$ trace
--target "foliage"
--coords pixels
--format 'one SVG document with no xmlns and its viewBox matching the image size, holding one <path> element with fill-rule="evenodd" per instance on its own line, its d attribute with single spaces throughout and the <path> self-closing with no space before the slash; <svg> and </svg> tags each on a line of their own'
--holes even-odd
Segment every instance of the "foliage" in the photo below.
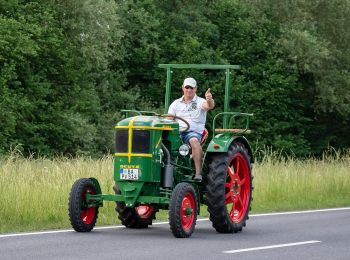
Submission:
<svg viewBox="0 0 350 260">
<path fill-rule="evenodd" d="M 296 70 L 301 90 L 298 97 L 305 102 L 302 109 L 310 121 L 305 128 L 312 152 L 319 152 L 329 145 L 339 147 L 349 147 L 350 139 L 346 136 L 349 131 L 350 105 L 350 62 L 350 52 L 348 46 L 350 35 L 348 28 L 350 20 L 350 2 L 346 0 L 327 1 L 323 0 L 309 1 L 300 0 L 294 1 L 280 1 L 266 0 L 262 1 L 251 1 L 256 7 L 258 15 L 265 14 L 273 22 L 280 25 L 282 36 L 278 39 L 278 44 L 283 53 L 283 59 L 287 66 Z"/>
<path fill-rule="evenodd" d="M 80 0 L 46 0 L 42 1 L 0 0 L 0 153 L 6 153 L 11 147 L 18 146 L 27 155 L 34 153 L 47 155 L 62 154 L 80 154 L 101 155 L 113 149 L 113 124 L 120 119 L 119 109 L 146 109 L 162 111 L 164 93 L 165 73 L 156 66 L 160 63 L 195 63 L 240 64 L 243 68 L 234 74 L 230 106 L 232 110 L 254 113 L 252 128 L 254 132 L 250 139 L 256 148 L 269 147 L 302 157 L 309 153 L 320 154 L 330 145 L 340 149 L 350 147 L 348 135 L 350 128 L 350 52 L 348 45 L 350 34 L 348 28 L 350 13 L 350 2 L 346 0 L 327 1 L 323 0 L 308 1 L 240 0 L 197 1 L 169 0 Z M 223 95 L 224 73 L 213 71 L 179 70 L 173 74 L 173 99 L 181 95 L 179 88 L 184 77 L 190 75 L 196 78 L 199 83 L 198 95 L 202 95 L 209 86 L 212 90 L 217 106 L 215 111 L 209 113 L 208 120 L 223 107 Z"/>
</svg>

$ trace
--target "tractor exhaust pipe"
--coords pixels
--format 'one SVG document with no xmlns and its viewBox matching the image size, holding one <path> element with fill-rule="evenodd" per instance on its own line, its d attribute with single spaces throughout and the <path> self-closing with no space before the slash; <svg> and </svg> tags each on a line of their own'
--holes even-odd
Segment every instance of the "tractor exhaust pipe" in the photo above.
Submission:
<svg viewBox="0 0 350 260">
<path fill-rule="evenodd" d="M 162 142 L 161 146 L 164 152 L 165 156 L 165 162 L 162 181 L 162 187 L 167 188 L 172 188 L 173 186 L 173 165 L 171 165 L 171 158 L 169 150 L 166 147 Z"/>
</svg>

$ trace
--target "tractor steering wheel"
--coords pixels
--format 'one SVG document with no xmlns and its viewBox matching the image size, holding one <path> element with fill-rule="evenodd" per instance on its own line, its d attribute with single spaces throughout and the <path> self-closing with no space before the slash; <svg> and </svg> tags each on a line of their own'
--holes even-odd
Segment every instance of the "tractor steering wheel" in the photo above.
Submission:
<svg viewBox="0 0 350 260">
<path fill-rule="evenodd" d="M 175 115 L 169 114 L 163 114 L 159 116 L 162 117 L 172 117 L 174 119 L 178 119 L 186 124 L 186 128 L 185 129 L 180 131 L 181 132 L 186 132 L 190 127 L 189 123 L 183 118 Z"/>
</svg>

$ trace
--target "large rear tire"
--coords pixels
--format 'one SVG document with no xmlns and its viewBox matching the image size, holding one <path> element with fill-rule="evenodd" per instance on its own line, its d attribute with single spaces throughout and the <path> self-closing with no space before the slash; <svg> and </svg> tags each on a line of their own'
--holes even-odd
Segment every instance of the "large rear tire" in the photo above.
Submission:
<svg viewBox="0 0 350 260">
<path fill-rule="evenodd" d="M 68 211 L 71 224 L 75 231 L 80 232 L 88 232 L 94 228 L 98 215 L 99 206 L 91 207 L 86 201 L 86 194 L 92 194 L 90 195 L 96 194 L 96 188 L 92 180 L 86 178 L 82 178 L 77 180 L 73 185 L 70 194 L 69 198 Z"/>
<path fill-rule="evenodd" d="M 212 155 L 207 178 L 207 196 L 208 210 L 210 214 L 210 219 L 217 232 L 224 233 L 240 232 L 245 225 L 248 218 L 252 196 L 252 182 L 253 178 L 251 172 L 251 167 L 250 160 L 246 148 L 240 143 L 233 143 L 230 147 L 228 153 L 224 155 L 222 154 Z"/>
<path fill-rule="evenodd" d="M 195 228 L 198 210 L 197 207 L 197 197 L 194 189 L 192 185 L 188 183 L 178 183 L 172 193 L 169 209 L 169 219 L 171 230 L 174 236 L 178 238 L 186 238 L 191 236 Z"/>
<path fill-rule="evenodd" d="M 152 225 L 152 222 L 155 217 L 157 210 L 155 206 L 147 204 L 144 204 L 137 207 L 127 207 L 125 203 L 126 202 L 116 202 L 116 210 L 118 217 L 121 221 L 124 226 L 128 228 L 146 228 L 150 225 Z M 116 194 L 121 194 L 119 187 L 115 185 L 113 188 Z"/>
</svg>

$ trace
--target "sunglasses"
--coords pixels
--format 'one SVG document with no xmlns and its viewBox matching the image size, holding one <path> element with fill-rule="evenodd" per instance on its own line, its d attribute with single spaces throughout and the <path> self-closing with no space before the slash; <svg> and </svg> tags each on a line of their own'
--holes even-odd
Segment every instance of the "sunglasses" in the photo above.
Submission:
<svg viewBox="0 0 350 260">
<path fill-rule="evenodd" d="M 192 89 L 193 91 L 194 87 L 187 85 L 184 87 L 187 89 Z"/>
</svg>

